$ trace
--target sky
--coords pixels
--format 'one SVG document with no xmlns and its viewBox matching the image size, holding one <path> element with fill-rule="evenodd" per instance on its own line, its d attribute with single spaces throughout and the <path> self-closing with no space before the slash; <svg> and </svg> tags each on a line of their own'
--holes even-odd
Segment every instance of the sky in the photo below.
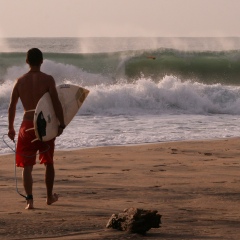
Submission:
<svg viewBox="0 0 240 240">
<path fill-rule="evenodd" d="M 0 0 L 0 38 L 11 37 L 234 37 L 232 36 L 240 37 L 240 0 Z"/>
</svg>

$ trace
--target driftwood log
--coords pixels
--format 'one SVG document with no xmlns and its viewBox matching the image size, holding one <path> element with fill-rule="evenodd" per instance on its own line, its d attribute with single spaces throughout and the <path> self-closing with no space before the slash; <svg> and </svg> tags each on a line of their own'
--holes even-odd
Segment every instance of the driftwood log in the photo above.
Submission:
<svg viewBox="0 0 240 240">
<path fill-rule="evenodd" d="M 161 215 L 157 214 L 158 211 L 147 210 L 135 208 L 128 208 L 130 209 L 125 209 L 123 213 L 113 214 L 109 220 L 106 226 L 107 228 L 111 228 L 132 233 L 146 234 L 146 232 L 152 228 L 159 228 L 161 223 Z"/>
</svg>

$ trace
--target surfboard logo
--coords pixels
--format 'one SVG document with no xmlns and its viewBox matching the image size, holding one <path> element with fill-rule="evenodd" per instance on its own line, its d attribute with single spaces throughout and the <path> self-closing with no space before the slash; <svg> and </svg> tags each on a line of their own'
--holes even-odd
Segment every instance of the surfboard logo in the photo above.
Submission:
<svg viewBox="0 0 240 240">
<path fill-rule="evenodd" d="M 37 131 L 40 139 L 42 142 L 42 137 L 45 136 L 46 136 L 46 121 L 42 112 L 42 111 L 38 114 L 37 119 Z"/>
<path fill-rule="evenodd" d="M 48 121 L 48 123 L 51 123 L 51 117 L 50 113 L 47 117 Z"/>
</svg>

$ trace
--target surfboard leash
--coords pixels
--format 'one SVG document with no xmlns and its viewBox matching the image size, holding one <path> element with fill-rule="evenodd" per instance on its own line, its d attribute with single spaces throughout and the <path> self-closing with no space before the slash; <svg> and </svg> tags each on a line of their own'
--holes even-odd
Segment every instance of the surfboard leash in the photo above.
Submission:
<svg viewBox="0 0 240 240">
<path fill-rule="evenodd" d="M 16 191 L 18 194 L 26 199 L 26 196 L 20 193 L 18 189 L 18 183 L 17 174 L 16 159 L 17 154 L 16 151 L 16 144 L 15 140 L 13 140 L 15 148 L 15 149 L 14 153 L 15 151 L 14 157 L 15 155 L 14 160 L 15 158 L 14 163 L 14 167 L 15 165 L 14 170 L 14 174 L 15 172 L 14 176 L 15 174 L 15 185 Z"/>
<path fill-rule="evenodd" d="M 15 185 L 16 191 L 19 195 L 23 197 L 27 200 L 30 199 L 31 195 L 27 196 L 24 195 L 19 192 L 18 187 L 17 170 L 16 162 L 16 158 L 17 154 L 21 156 L 30 158 L 38 155 L 42 153 L 47 152 L 50 148 L 51 147 L 47 144 L 45 144 L 49 147 L 47 149 L 43 151 L 33 155 L 29 155 L 29 156 L 17 153 L 16 148 L 16 144 L 15 140 L 13 140 L 14 144 L 14 149 L 6 142 L 4 138 L 7 134 L 3 134 L 2 139 L 3 141 L 8 147 L 9 148 L 15 153 L 14 168 Z"/>
</svg>

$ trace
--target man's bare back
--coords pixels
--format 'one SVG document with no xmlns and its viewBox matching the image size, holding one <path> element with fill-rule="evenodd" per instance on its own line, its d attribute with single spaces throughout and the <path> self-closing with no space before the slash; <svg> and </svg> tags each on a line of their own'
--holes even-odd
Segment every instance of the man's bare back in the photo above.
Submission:
<svg viewBox="0 0 240 240">
<path fill-rule="evenodd" d="M 23 118 L 25 120 L 33 120 L 33 112 L 29 112 L 27 111 L 32 110 L 36 108 L 38 102 L 43 95 L 47 92 L 55 92 L 55 84 L 54 80 L 51 76 L 39 71 L 30 71 L 17 80 L 16 85 L 17 90 L 25 111 Z M 31 101 L 28 100 L 31 99 Z"/>
<path fill-rule="evenodd" d="M 11 100 L 9 109 L 10 119 L 10 125 L 11 127 L 14 118 L 15 108 L 18 100 L 20 97 L 24 110 L 23 120 L 33 120 L 34 115 L 34 111 L 28 111 L 33 110 L 36 108 L 38 102 L 43 95 L 47 92 L 50 94 L 53 104 L 54 109 L 59 120 L 60 124 L 64 125 L 63 114 L 61 104 L 58 98 L 55 82 L 52 76 L 46 74 L 40 71 L 40 67 L 33 66 L 30 71 L 18 79 L 17 79 L 12 92 Z"/>
</svg>

